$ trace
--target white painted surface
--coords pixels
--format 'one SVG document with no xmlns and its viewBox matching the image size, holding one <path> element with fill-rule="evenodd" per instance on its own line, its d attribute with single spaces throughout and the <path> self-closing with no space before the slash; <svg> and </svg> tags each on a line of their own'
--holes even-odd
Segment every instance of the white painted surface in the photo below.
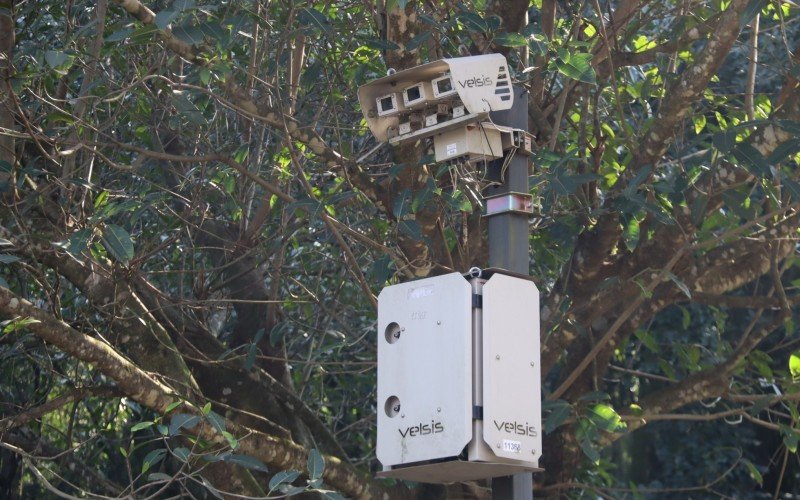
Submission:
<svg viewBox="0 0 800 500">
<path fill-rule="evenodd" d="M 538 463 L 542 447 L 539 306 L 539 292 L 531 281 L 495 273 L 483 286 L 483 411 L 484 415 L 483 438 L 498 457 Z"/>
<path fill-rule="evenodd" d="M 378 297 L 378 322 L 377 457 L 385 467 L 447 457 L 457 456 L 471 439 L 472 382 L 471 339 L 471 286 L 458 272 L 446 275 L 385 287 Z M 400 409 L 394 417 L 388 417 L 384 402 L 393 396 L 399 399 Z M 400 327 L 400 337 L 390 344 L 384 333 L 392 322 Z"/>
</svg>

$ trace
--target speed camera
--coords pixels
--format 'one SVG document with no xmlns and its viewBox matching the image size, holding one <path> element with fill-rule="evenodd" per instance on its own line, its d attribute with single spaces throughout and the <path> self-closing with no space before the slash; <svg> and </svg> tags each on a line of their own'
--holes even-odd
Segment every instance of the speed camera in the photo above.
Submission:
<svg viewBox="0 0 800 500">
<path fill-rule="evenodd" d="M 513 104 L 510 75 L 505 57 L 499 53 L 475 56 L 443 59 L 391 74 L 366 84 L 357 90 L 360 104 L 370 130 L 379 141 L 395 145 L 408 141 L 424 139 L 457 128 L 463 128 L 470 124 L 487 121 L 490 112 L 510 109 Z"/>
</svg>

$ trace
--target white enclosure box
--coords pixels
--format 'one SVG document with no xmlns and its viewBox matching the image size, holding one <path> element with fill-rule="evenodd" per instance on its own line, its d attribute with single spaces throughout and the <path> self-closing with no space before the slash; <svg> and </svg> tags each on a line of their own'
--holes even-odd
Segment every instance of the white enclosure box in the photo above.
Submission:
<svg viewBox="0 0 800 500">
<path fill-rule="evenodd" d="M 434 136 L 434 148 L 436 161 L 444 161 L 462 157 L 467 161 L 482 160 L 492 160 L 504 156 L 500 131 L 488 124 L 476 123 L 462 128 L 451 130 Z"/>
<path fill-rule="evenodd" d="M 371 132 L 379 141 L 393 144 L 432 136 L 436 133 L 465 125 L 469 123 L 486 120 L 489 112 L 510 109 L 513 104 L 510 75 L 505 57 L 499 53 L 474 56 L 443 59 L 391 74 L 362 86 L 358 90 L 359 102 Z M 439 121 L 433 126 L 425 127 L 410 133 L 390 137 L 390 130 L 397 130 L 400 123 L 405 122 L 404 113 L 442 100 L 453 101 L 453 106 L 463 105 L 467 113 L 449 120 Z M 388 113 L 385 109 L 392 109 L 390 99 L 384 102 L 378 99 L 395 94 L 399 112 Z"/>
<path fill-rule="evenodd" d="M 425 482 L 442 483 L 486 478 L 538 470 L 538 460 L 541 455 L 541 386 L 539 366 L 539 314 L 538 291 L 532 281 L 495 272 L 488 278 L 467 278 L 457 273 L 386 287 L 379 296 L 378 317 L 378 379 L 377 456 L 384 468 L 378 476 Z"/>
</svg>

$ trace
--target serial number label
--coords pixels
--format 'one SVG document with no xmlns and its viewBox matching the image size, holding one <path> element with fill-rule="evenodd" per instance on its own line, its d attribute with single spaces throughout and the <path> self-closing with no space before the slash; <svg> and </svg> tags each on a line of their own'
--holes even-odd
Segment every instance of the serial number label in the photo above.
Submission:
<svg viewBox="0 0 800 500">
<path fill-rule="evenodd" d="M 507 452 L 516 453 L 521 453 L 521 442 L 517 441 L 509 440 L 503 440 L 502 444 L 503 448 L 503 451 Z"/>
</svg>

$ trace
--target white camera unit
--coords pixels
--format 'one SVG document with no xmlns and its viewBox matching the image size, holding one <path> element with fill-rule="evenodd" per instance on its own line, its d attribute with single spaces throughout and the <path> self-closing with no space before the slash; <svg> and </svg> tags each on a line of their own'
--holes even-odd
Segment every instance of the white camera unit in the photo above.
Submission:
<svg viewBox="0 0 800 500">
<path fill-rule="evenodd" d="M 406 108 L 413 109 L 423 106 L 432 101 L 433 96 L 430 82 L 420 82 L 405 88 L 402 92 L 403 98 L 403 102 Z"/>
<path fill-rule="evenodd" d="M 436 98 L 445 98 L 454 95 L 458 95 L 451 76 L 449 73 L 441 77 L 435 79 L 431 82 L 433 93 Z"/>
<path fill-rule="evenodd" d="M 377 476 L 424 482 L 441 483 L 480 479 L 537 470 L 542 447 L 541 408 L 541 380 L 539 364 L 539 294 L 534 282 L 499 271 L 468 277 L 456 273 L 390 286 L 383 289 L 378 299 L 378 323 L 377 456 L 384 468 Z"/>
<path fill-rule="evenodd" d="M 401 110 L 401 101 L 399 101 L 396 93 L 390 93 L 376 98 L 376 107 L 378 116 L 383 117 L 397 115 Z"/>
<path fill-rule="evenodd" d="M 430 137 L 437 133 L 485 120 L 490 112 L 510 109 L 513 104 L 510 75 L 505 57 L 499 53 L 475 56 L 443 59 L 391 74 L 358 88 L 358 98 L 369 128 L 379 141 L 396 145 L 402 142 Z M 425 112 L 421 127 L 411 126 L 408 115 L 417 112 Z M 436 110 L 436 118 L 426 119 L 434 113 L 427 113 L 424 108 L 441 105 L 447 106 L 447 114 Z"/>
</svg>

